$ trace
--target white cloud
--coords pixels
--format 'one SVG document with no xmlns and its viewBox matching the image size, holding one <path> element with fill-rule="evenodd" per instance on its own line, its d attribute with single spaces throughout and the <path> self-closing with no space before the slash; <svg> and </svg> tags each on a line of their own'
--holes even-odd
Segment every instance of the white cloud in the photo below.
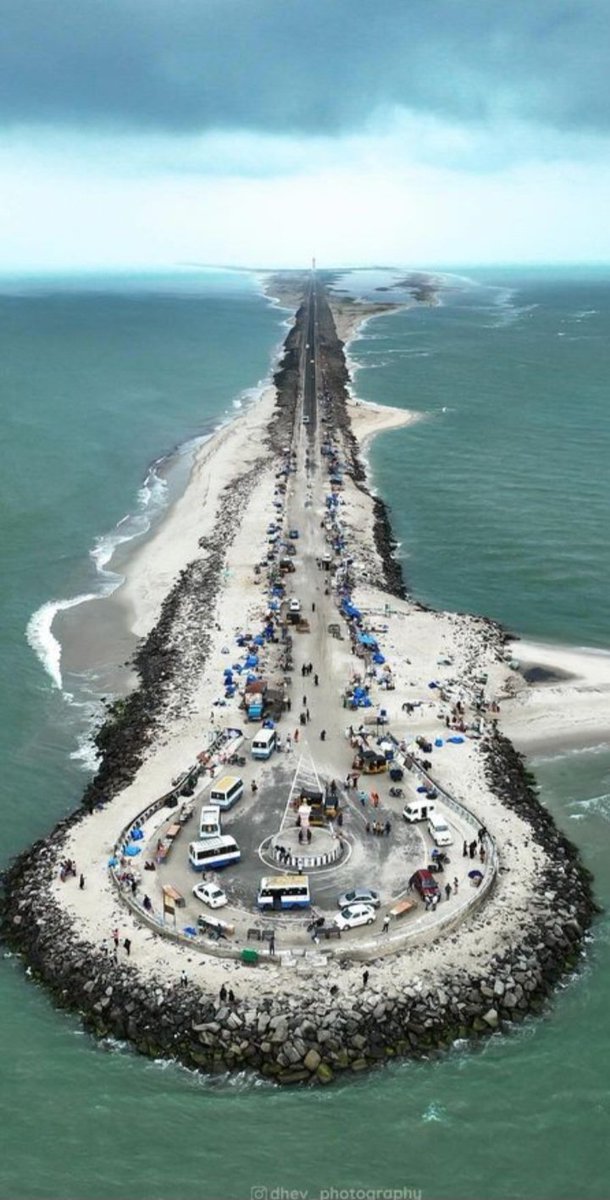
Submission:
<svg viewBox="0 0 610 1200">
<path fill-rule="evenodd" d="M 0 154 L 0 217 L 4 231 L 0 269 L 145 266 L 161 266 L 189 260 L 262 266 L 303 264 L 315 253 L 320 264 L 387 262 L 423 264 L 528 261 L 609 261 L 610 237 L 605 217 L 610 205 L 610 159 L 604 139 L 575 139 L 509 123 L 495 129 L 461 125 L 393 110 L 354 137 L 306 139 L 260 137 L 249 134 L 209 134 L 204 137 L 105 138 L 63 137 L 38 131 L 14 131 Z"/>
</svg>

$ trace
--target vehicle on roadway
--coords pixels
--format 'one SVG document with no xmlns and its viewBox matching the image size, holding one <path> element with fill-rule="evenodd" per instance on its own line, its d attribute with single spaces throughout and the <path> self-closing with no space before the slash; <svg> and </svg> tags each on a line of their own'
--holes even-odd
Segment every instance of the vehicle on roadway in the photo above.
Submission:
<svg viewBox="0 0 610 1200">
<path fill-rule="evenodd" d="M 306 876 L 298 875 L 290 875 L 286 876 L 278 876 L 262 877 L 257 898 L 258 909 L 278 911 L 309 907 L 310 903 L 309 881 Z"/>
<path fill-rule="evenodd" d="M 209 838 L 220 837 L 222 832 L 220 818 L 220 810 L 218 806 L 210 806 L 204 805 L 201 811 L 199 840 L 204 840 Z"/>
<path fill-rule="evenodd" d="M 289 612 L 295 613 L 299 613 L 301 608 L 300 601 L 296 598 L 292 598 L 289 602 Z"/>
<path fill-rule="evenodd" d="M 409 823 L 413 823 L 424 820 L 428 820 L 431 814 L 435 809 L 435 804 L 426 797 L 422 799 L 414 799 L 405 805 L 402 815 L 404 820 Z"/>
<path fill-rule="evenodd" d="M 338 906 L 343 909 L 355 903 L 363 903 L 375 908 L 379 907 L 381 902 L 379 893 L 372 889 L 363 887 L 353 889 L 341 895 L 338 899 Z"/>
<path fill-rule="evenodd" d="M 438 884 L 432 873 L 427 869 L 421 869 L 414 872 L 409 881 L 409 887 L 416 890 L 422 898 L 440 896 L 440 889 Z"/>
<path fill-rule="evenodd" d="M 224 776 L 217 782 L 212 783 L 209 794 L 209 799 L 211 803 L 217 806 L 224 811 L 228 810 L 240 799 L 243 794 L 244 786 L 242 779 L 236 776 Z"/>
<path fill-rule="evenodd" d="M 253 758 L 257 759 L 266 760 L 270 758 L 276 748 L 277 742 L 277 737 L 275 729 L 262 727 L 253 737 L 251 745 L 251 753 Z"/>
<path fill-rule="evenodd" d="M 345 907 L 334 919 L 334 925 L 341 930 L 345 930 L 355 928 L 364 925 L 369 925 L 373 924 L 377 916 L 376 910 L 369 904 L 357 903 Z"/>
<path fill-rule="evenodd" d="M 308 425 L 310 423 L 310 419 L 309 415 L 305 414 L 303 416 L 303 423 L 304 425 Z"/>
<path fill-rule="evenodd" d="M 440 815 L 437 811 L 432 811 L 428 817 L 428 831 L 436 845 L 441 847 L 453 844 L 453 837 L 446 819 Z"/>
<path fill-rule="evenodd" d="M 202 883 L 194 886 L 192 890 L 195 897 L 203 903 L 214 909 L 222 907 L 228 903 L 228 898 L 225 892 L 215 883 Z"/>
<path fill-rule="evenodd" d="M 217 837 L 212 837 L 190 843 L 188 855 L 191 867 L 197 871 L 205 871 L 209 869 L 220 869 L 240 860 L 241 853 L 235 839 L 228 835 Z"/>
</svg>

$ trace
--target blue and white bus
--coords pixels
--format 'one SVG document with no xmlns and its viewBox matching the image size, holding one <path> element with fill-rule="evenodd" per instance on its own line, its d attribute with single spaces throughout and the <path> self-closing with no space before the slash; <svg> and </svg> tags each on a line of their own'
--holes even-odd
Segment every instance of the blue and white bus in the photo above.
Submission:
<svg viewBox="0 0 610 1200">
<path fill-rule="evenodd" d="M 309 907 L 310 901 L 309 881 L 307 877 L 302 875 L 293 875 L 291 876 L 281 876 L 265 877 L 261 879 L 257 900 L 258 909 L 277 911 Z"/>
<path fill-rule="evenodd" d="M 277 740 L 275 729 L 263 727 L 253 736 L 251 747 L 252 758 L 266 760 L 270 758 L 276 748 Z"/>
<path fill-rule="evenodd" d="M 196 871 L 205 871 L 209 869 L 219 869 L 239 861 L 241 855 L 238 845 L 233 837 L 226 835 L 218 837 L 212 837 L 190 843 L 188 856 L 191 867 Z"/>
</svg>

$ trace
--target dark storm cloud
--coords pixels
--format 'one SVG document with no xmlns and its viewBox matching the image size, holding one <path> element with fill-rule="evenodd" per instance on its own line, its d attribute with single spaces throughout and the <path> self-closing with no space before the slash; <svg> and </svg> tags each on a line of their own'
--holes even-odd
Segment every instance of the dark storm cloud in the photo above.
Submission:
<svg viewBox="0 0 610 1200">
<path fill-rule="evenodd" d="M 0 118 L 4 124 L 27 123 L 186 132 L 233 128 L 309 134 L 354 130 L 381 105 L 397 105 L 462 121 L 506 116 L 549 123 L 559 128 L 607 129 L 610 115 L 607 80 L 610 8 L 605 0 L 296 0 L 3 0 L 0 51 Z"/>
</svg>

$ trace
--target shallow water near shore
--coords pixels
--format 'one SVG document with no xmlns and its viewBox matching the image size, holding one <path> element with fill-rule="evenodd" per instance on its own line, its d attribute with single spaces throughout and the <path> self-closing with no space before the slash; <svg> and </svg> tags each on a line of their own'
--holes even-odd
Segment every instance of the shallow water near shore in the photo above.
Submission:
<svg viewBox="0 0 610 1200">
<path fill-rule="evenodd" d="M 81 1032 L 75 1018 L 57 1012 L 40 990 L 25 983 L 18 961 L 4 958 L 0 975 L 2 1092 L 8 1153 L 0 1165 L 0 1196 L 66 1198 L 248 1197 L 283 1188 L 307 1190 L 310 1197 L 332 1188 L 420 1189 L 424 1197 L 602 1199 L 607 1193 L 610 1153 L 606 1147 L 607 1095 L 600 1074 L 610 990 L 610 927 L 604 915 L 598 920 L 582 974 L 560 991 L 548 1016 L 474 1050 L 458 1047 L 435 1063 L 402 1064 L 322 1090 L 280 1090 L 244 1077 L 211 1080 L 138 1058 L 121 1046 L 97 1045 Z M 130 511 L 151 461 L 221 418 L 241 390 L 264 375 L 282 320 L 249 283 L 218 279 L 187 300 L 159 283 L 144 303 L 136 286 L 136 311 L 126 308 L 125 291 L 106 291 L 84 337 L 91 356 L 77 372 L 65 325 L 85 319 L 80 298 L 72 310 L 64 293 L 10 310 L 8 348 L 15 355 L 22 335 L 24 358 L 13 360 L 7 397 L 17 450 L 4 479 L 10 540 L 4 618 L 10 646 L 2 681 L 5 851 L 18 851 L 77 803 L 86 776 L 70 758 L 84 715 L 67 705 L 27 643 L 23 632 L 32 613 L 52 596 L 69 598 L 97 582 L 88 551 Z M 540 551 L 537 503 L 530 502 L 515 438 L 538 439 L 538 459 L 544 458 L 549 419 L 557 420 L 555 388 L 543 411 L 538 388 L 510 404 L 509 372 L 525 352 L 517 338 L 503 348 L 504 391 L 487 391 L 508 453 L 502 457 L 489 419 L 475 474 L 466 464 L 481 410 L 444 430 L 441 417 L 381 438 L 371 449 L 377 487 L 392 506 L 409 577 L 419 594 L 440 604 L 478 608 L 533 636 L 609 647 L 601 600 L 607 566 L 598 531 L 584 537 L 587 487 L 592 493 L 591 428 L 608 437 L 598 386 L 607 349 L 597 333 L 589 350 L 591 392 L 581 362 L 579 410 L 571 409 L 567 390 L 557 412 L 571 451 L 571 521 L 565 521 L 561 473 L 544 471 L 546 502 L 563 516 L 562 594 Z M 501 351 L 485 341 L 475 365 L 472 358 L 477 316 L 450 317 L 450 296 L 443 309 L 415 310 L 370 322 L 354 357 L 391 335 L 390 349 L 412 349 L 411 334 L 435 340 L 446 357 L 444 399 L 416 355 L 386 355 L 390 365 L 359 373 L 356 390 L 369 398 L 410 407 L 448 407 L 459 375 L 464 398 L 476 397 L 481 363 Z M 607 858 L 610 812 L 610 749 L 534 761 L 546 801 L 595 874 L 599 900 L 610 904 Z M 136 360 L 151 367 L 132 384 L 130 447 L 104 407 Z M 56 389 L 42 370 L 30 412 L 22 391 L 30 382 L 32 328 L 55 368 Z M 519 525 L 501 558 L 493 539 L 496 522 L 518 517 Z M 490 308 L 529 311 L 529 273 L 512 297 Z M 569 564 L 583 562 L 591 603 L 583 606 L 576 574 L 571 598 Z M 82 410 L 79 397 L 96 359 L 108 362 Z M 570 276 L 561 285 L 566 306 L 597 307 L 580 291 L 568 302 L 566 289 L 588 287 Z M 489 510 L 500 461 L 509 509 Z M 106 353 L 112 329 L 122 343 L 125 322 L 133 334 L 128 348 Z M 504 296 L 510 285 L 490 272 L 482 283 Z M 518 315 L 500 327 L 517 335 L 526 316 Z M 150 322 L 159 348 L 143 353 Z M 523 595 L 522 554 L 530 564 L 529 588 Z M 462 516 L 466 499 L 477 516 L 476 529 Z M 74 386 L 66 414 L 68 379 Z"/>
</svg>

